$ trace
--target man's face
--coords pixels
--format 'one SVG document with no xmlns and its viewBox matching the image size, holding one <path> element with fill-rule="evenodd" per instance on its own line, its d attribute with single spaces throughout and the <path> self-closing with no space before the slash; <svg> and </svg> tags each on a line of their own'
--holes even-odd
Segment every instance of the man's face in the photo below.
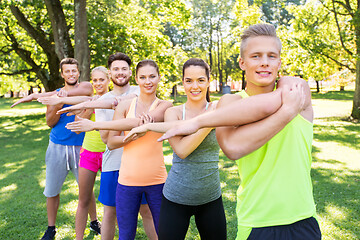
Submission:
<svg viewBox="0 0 360 240">
<path fill-rule="evenodd" d="M 78 68 L 76 64 L 65 64 L 61 66 L 63 67 L 62 68 L 61 75 L 64 80 L 65 80 L 65 84 L 70 85 L 76 85 L 78 82 L 79 76 L 80 74 Z"/>
<path fill-rule="evenodd" d="M 281 65 L 280 52 L 280 47 L 279 43 L 277 39 L 273 37 L 263 36 L 259 36 L 255 37 L 248 38 L 241 58 L 239 64 L 241 69 L 245 71 L 247 83 L 247 87 L 260 87 L 264 88 L 268 87 L 272 91 L 275 84 L 276 77 Z"/>
<path fill-rule="evenodd" d="M 109 70 L 109 74 L 114 84 L 120 87 L 126 86 L 128 83 L 132 74 L 132 73 L 129 66 L 127 62 L 122 60 L 117 60 L 113 62 L 112 63 Z"/>
</svg>

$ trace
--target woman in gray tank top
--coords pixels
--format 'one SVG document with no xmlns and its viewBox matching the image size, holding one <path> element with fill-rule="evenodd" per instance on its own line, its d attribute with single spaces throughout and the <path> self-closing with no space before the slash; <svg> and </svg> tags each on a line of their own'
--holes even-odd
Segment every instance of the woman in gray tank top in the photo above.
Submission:
<svg viewBox="0 0 360 240">
<path fill-rule="evenodd" d="M 185 239 L 191 216 L 195 215 L 195 220 L 201 239 L 210 239 L 219 240 L 226 239 L 226 220 L 222 201 L 218 166 L 219 156 L 219 147 L 216 138 L 214 129 L 201 129 L 195 133 L 187 136 L 176 136 L 169 139 L 169 142 L 173 150 L 173 164 L 167 178 L 163 191 L 163 199 L 161 205 L 159 225 L 159 240 L 180 240 Z M 207 63 L 200 59 L 193 58 L 186 61 L 183 67 L 183 84 L 187 96 L 187 100 L 185 104 L 173 107 L 168 109 L 165 114 L 165 123 L 152 123 L 146 124 L 132 130 L 127 136 L 130 138 L 147 131 L 165 132 L 173 126 L 179 120 L 183 120 L 190 119 L 206 111 L 209 111 L 216 108 L 216 103 L 210 101 L 208 92 L 210 76 L 210 69 Z"/>
</svg>

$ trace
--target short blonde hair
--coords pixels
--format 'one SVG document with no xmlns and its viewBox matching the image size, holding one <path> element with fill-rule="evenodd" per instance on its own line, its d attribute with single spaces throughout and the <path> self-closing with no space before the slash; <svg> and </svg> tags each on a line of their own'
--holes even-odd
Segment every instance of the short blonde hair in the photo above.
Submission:
<svg viewBox="0 0 360 240">
<path fill-rule="evenodd" d="M 249 39 L 250 38 L 260 36 L 274 37 L 278 41 L 280 50 L 281 51 L 282 46 L 281 41 L 278 37 L 276 33 L 276 30 L 274 26 L 270 24 L 257 24 L 249 26 L 246 30 L 245 30 L 241 36 L 240 54 L 242 57 Z"/>
<path fill-rule="evenodd" d="M 105 74 L 108 79 L 108 72 L 107 68 L 106 68 L 102 66 L 98 66 L 98 67 L 93 68 L 91 72 L 91 76 L 94 72 L 99 71 Z"/>
</svg>

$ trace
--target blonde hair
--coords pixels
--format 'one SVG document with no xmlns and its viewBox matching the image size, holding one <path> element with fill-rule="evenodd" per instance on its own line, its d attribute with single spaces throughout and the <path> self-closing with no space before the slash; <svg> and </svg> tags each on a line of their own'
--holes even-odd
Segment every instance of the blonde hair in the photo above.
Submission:
<svg viewBox="0 0 360 240">
<path fill-rule="evenodd" d="M 278 42 L 280 50 L 281 52 L 281 48 L 282 46 L 281 41 L 277 35 L 276 30 L 274 26 L 270 24 L 256 24 L 250 26 L 245 30 L 241 36 L 241 40 L 240 51 L 241 57 L 242 57 L 246 47 L 249 38 L 260 36 L 275 37 Z"/>
<path fill-rule="evenodd" d="M 98 66 L 98 67 L 93 68 L 91 72 L 91 76 L 94 72 L 99 71 L 105 74 L 108 79 L 108 72 L 107 68 L 106 68 L 102 66 Z"/>
</svg>

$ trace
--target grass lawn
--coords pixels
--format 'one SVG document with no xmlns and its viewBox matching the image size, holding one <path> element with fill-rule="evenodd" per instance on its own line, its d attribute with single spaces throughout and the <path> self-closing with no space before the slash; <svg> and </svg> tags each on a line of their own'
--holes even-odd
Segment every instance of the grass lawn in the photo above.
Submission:
<svg viewBox="0 0 360 240">
<path fill-rule="evenodd" d="M 348 122 L 343 119 L 351 113 L 353 91 L 331 92 L 324 94 L 313 94 L 313 104 L 315 113 L 314 128 L 312 177 L 314 186 L 314 195 L 318 213 L 318 218 L 323 235 L 323 239 L 360 239 L 360 189 L 359 184 L 360 176 L 359 172 L 360 168 L 360 124 Z M 13 109 L 9 108 L 14 99 L 0 99 L 0 141 L 1 147 L 0 162 L 1 166 L 0 179 L 0 238 L 7 239 L 40 239 L 47 226 L 46 209 L 46 200 L 42 193 L 45 182 L 45 153 L 47 146 L 50 129 L 46 126 L 45 117 L 45 107 L 35 102 L 20 105 Z M 237 222 L 235 213 L 236 197 L 236 192 L 239 182 L 236 165 L 221 153 L 220 170 L 224 204 L 227 218 L 228 239 L 235 239 Z M 77 202 L 77 186 L 73 175 L 69 174 L 61 192 L 61 201 L 57 219 L 57 230 L 56 239 L 75 239 L 74 225 Z M 170 169 L 172 152 L 167 142 L 164 142 L 164 151 L 167 168 Z M 200 239 L 193 220 L 186 239 Z M 136 239 L 147 239 L 139 219 L 138 233 Z M 95 235 L 86 228 L 85 239 L 101 239 Z M 101 221 L 103 209 L 102 205 L 98 203 L 98 215 Z M 99 175 L 95 184 L 95 195 L 99 194 Z M 179 95 L 176 101 L 180 102 L 185 99 Z M 214 95 L 212 99 L 218 99 L 221 95 Z"/>
</svg>

